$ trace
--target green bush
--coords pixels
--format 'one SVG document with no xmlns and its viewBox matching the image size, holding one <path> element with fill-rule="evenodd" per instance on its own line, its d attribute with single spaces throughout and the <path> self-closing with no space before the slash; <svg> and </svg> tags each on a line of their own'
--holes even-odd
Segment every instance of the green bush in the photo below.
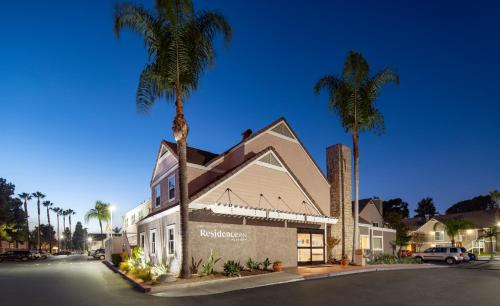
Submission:
<svg viewBox="0 0 500 306">
<path fill-rule="evenodd" d="M 230 260 L 224 263 L 224 271 L 225 275 L 231 277 L 236 276 L 240 276 L 240 273 L 243 268 L 240 263 L 241 262 L 237 261 Z"/>
<path fill-rule="evenodd" d="M 120 263 L 123 261 L 122 256 L 122 254 L 120 253 L 114 253 L 116 254 L 111 254 L 111 258 L 112 262 L 115 267 L 119 267 Z"/>
<path fill-rule="evenodd" d="M 413 257 L 397 257 L 392 255 L 386 254 L 382 254 L 374 256 L 373 260 L 369 261 L 368 264 L 415 264 L 417 263 Z"/>
<path fill-rule="evenodd" d="M 202 274 L 207 275 L 209 275 L 214 273 L 214 268 L 215 264 L 222 258 L 215 258 L 215 254 L 214 253 L 212 249 L 209 258 L 208 256 L 207 263 L 202 265 Z"/>
<path fill-rule="evenodd" d="M 247 262 L 246 263 L 247 268 L 251 271 L 255 269 L 259 269 L 261 264 L 262 263 L 260 263 L 256 261 L 252 260 L 252 258 L 249 258 Z"/>
<path fill-rule="evenodd" d="M 119 264 L 119 269 L 125 273 L 128 273 L 129 272 L 131 267 L 130 266 L 128 261 L 124 261 Z"/>
<path fill-rule="evenodd" d="M 194 274 L 198 274 L 200 265 L 201 265 L 202 261 L 202 259 L 198 260 L 200 261 L 195 261 L 194 257 L 192 257 L 190 268 L 191 273 Z"/>
</svg>

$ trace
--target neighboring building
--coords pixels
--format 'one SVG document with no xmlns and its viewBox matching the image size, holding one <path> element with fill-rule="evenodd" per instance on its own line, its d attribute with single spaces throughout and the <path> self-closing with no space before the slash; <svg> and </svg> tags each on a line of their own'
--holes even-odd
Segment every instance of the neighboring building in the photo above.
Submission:
<svg viewBox="0 0 500 306">
<path fill-rule="evenodd" d="M 124 241 L 128 248 L 130 248 L 138 245 L 137 228 L 137 223 L 151 212 L 151 198 L 143 202 L 126 213 L 122 218 L 122 233 L 124 236 Z"/>
<path fill-rule="evenodd" d="M 491 253 L 491 242 L 493 242 L 493 250 L 500 253 L 500 248 L 497 244 L 498 239 L 500 239 L 500 235 L 493 237 L 492 241 L 488 238 L 482 238 L 484 230 L 498 225 L 500 220 L 496 211 L 493 210 L 489 211 L 475 211 L 453 214 L 439 215 L 429 218 L 411 218 L 403 220 L 409 229 L 409 234 L 415 236 L 406 248 L 413 251 L 422 251 L 430 247 L 451 246 L 451 238 L 447 235 L 445 226 L 441 221 L 447 219 L 458 219 L 470 221 L 475 227 L 462 231 L 455 238 L 455 244 L 465 248 L 469 251 L 480 253 Z"/>
<path fill-rule="evenodd" d="M 98 249 L 103 248 L 105 240 L 108 238 L 109 234 L 103 233 L 104 234 L 98 233 L 89 233 L 88 232 L 87 237 L 88 250 L 92 251 Z M 122 235 L 120 234 L 113 233 L 113 237 L 119 237 Z"/>
<path fill-rule="evenodd" d="M 0 240 L 0 253 L 1 253 L 8 250 L 21 250 L 28 249 L 27 243 L 23 242 L 10 242 L 2 240 Z"/>
<path fill-rule="evenodd" d="M 187 147 L 187 175 L 190 207 L 189 224 L 189 238 L 192 258 L 206 260 L 212 249 L 222 260 L 217 264 L 219 269 L 225 260 L 239 260 L 244 263 L 249 257 L 261 261 L 268 257 L 271 261 L 281 260 L 284 266 L 323 263 L 330 257 L 339 259 L 344 253 L 351 259 L 353 234 L 351 170 L 351 149 L 343 145 L 334 145 L 326 148 L 327 166 L 327 176 L 324 175 L 285 119 L 281 118 L 254 134 L 249 130 L 243 132 L 243 140 L 222 154 L 216 154 L 191 147 Z M 175 143 L 162 140 L 151 180 L 152 212 L 138 223 L 139 246 L 143 248 L 148 259 L 154 262 L 170 262 L 172 272 L 179 272 L 181 250 L 177 148 Z M 341 243 L 334 247 L 331 254 L 327 254 L 326 242 L 328 237 L 340 239 Z M 381 252 L 392 252 L 386 242 L 378 240 L 374 243 L 377 247 L 382 244 Z M 383 237 L 386 230 L 382 227 L 373 232 L 373 237 Z"/>
<path fill-rule="evenodd" d="M 371 199 L 365 199 L 359 200 L 359 216 L 360 238 L 360 248 L 364 250 L 370 250 L 372 254 L 390 253 L 391 248 L 391 242 L 394 242 L 396 238 L 396 231 L 387 227 L 383 217 L 383 200 L 376 198 Z"/>
</svg>

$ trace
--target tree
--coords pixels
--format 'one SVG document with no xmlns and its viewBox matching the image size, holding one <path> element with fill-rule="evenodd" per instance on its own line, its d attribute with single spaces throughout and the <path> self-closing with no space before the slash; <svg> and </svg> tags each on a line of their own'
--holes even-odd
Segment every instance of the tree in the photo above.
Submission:
<svg viewBox="0 0 500 306">
<path fill-rule="evenodd" d="M 500 233 L 500 231 L 499 226 L 494 226 L 483 230 L 485 231 L 480 235 L 480 238 L 485 239 L 483 238 L 488 238 L 490 242 L 490 246 L 491 250 L 490 259 L 493 260 L 494 260 L 494 256 L 495 252 L 493 243 L 493 239 L 497 237 Z"/>
<path fill-rule="evenodd" d="M 74 210 L 70 209 L 69 209 L 66 211 L 69 218 L 69 227 L 70 235 L 69 237 L 71 240 L 72 222 L 71 216 L 76 214 Z"/>
<path fill-rule="evenodd" d="M 39 248 L 41 247 L 40 244 L 40 199 L 46 198 L 44 197 L 46 196 L 42 193 L 38 191 L 32 194 L 32 196 L 36 198 L 37 198 L 37 205 L 38 223 L 38 235 L 37 244 L 38 250 L 42 250 Z"/>
<path fill-rule="evenodd" d="M 50 218 L 50 214 L 49 212 L 51 208 L 53 205 L 53 203 L 49 201 L 45 201 L 41 204 L 46 207 L 47 212 L 47 216 L 48 226 L 51 227 Z M 49 238 L 49 252 L 52 252 L 52 246 L 53 236 L 50 240 Z"/>
<path fill-rule="evenodd" d="M 461 213 L 473 211 L 478 211 L 491 210 L 498 206 L 495 202 L 491 195 L 481 195 L 468 200 L 460 201 L 454 204 L 446 210 L 446 214 Z"/>
<path fill-rule="evenodd" d="M 101 236 L 101 243 L 103 248 L 104 248 L 103 235 L 104 237 L 103 233 L 102 222 L 108 222 L 110 218 L 110 212 L 109 208 L 110 204 L 100 201 L 96 201 L 95 206 L 95 207 L 88 211 L 85 216 L 85 222 L 87 223 L 91 220 L 98 220 L 100 228 Z"/>
<path fill-rule="evenodd" d="M 314 93 L 319 94 L 322 90 L 326 90 L 329 96 L 328 103 L 330 110 L 335 112 L 340 118 L 342 125 L 346 131 L 352 134 L 353 144 L 354 168 L 354 195 L 355 199 L 354 210 L 354 222 L 353 259 L 354 257 L 354 251 L 358 249 L 359 243 L 359 153 L 358 145 L 359 134 L 364 131 L 374 131 L 382 134 L 384 127 L 383 115 L 376 107 L 375 103 L 381 89 L 388 83 L 393 82 L 399 85 L 399 77 L 392 69 L 386 68 L 370 77 L 370 68 L 368 63 L 364 58 L 361 53 L 350 51 L 345 60 L 342 75 L 339 77 L 331 75 L 327 75 L 318 80 L 314 87 Z"/>
<path fill-rule="evenodd" d="M 85 239 L 86 234 L 81 223 L 81 222 L 78 221 L 75 226 L 75 228 L 74 232 L 72 236 L 72 247 L 75 249 L 80 250 L 84 250 L 85 242 L 86 237 Z"/>
<path fill-rule="evenodd" d="M 31 233 L 30 231 L 30 240 L 33 244 L 37 243 L 38 239 L 38 232 L 40 232 L 40 237 L 41 249 L 45 249 L 50 248 L 50 246 L 54 238 L 55 234 L 55 232 L 52 226 L 44 224 L 40 224 L 40 228 L 39 229 L 37 225 L 35 228 Z"/>
<path fill-rule="evenodd" d="M 63 249 L 67 250 L 71 249 L 72 240 L 71 239 L 71 235 L 70 231 L 68 227 L 66 227 L 63 232 L 62 238 L 63 244 Z"/>
<path fill-rule="evenodd" d="M 415 217 L 426 218 L 426 216 L 431 217 L 435 216 L 437 213 L 432 197 L 428 197 L 423 199 L 417 204 L 418 207 L 414 210 L 416 214 L 415 213 Z"/>
<path fill-rule="evenodd" d="M 396 230 L 396 238 L 393 242 L 394 246 L 393 247 L 393 252 L 395 251 L 395 247 L 399 245 L 398 256 L 401 252 L 401 248 L 409 244 L 411 237 L 408 233 L 408 228 L 404 223 L 402 219 L 401 214 L 397 212 L 392 212 L 387 215 L 385 220 L 389 227 Z"/>
<path fill-rule="evenodd" d="M 455 238 L 459 233 L 460 231 L 475 227 L 473 223 L 469 221 L 461 219 L 441 219 L 439 224 L 439 222 L 438 222 L 434 224 L 434 228 L 435 232 L 440 227 L 440 223 L 444 225 L 446 233 L 450 237 L 452 246 L 455 246 Z"/>
<path fill-rule="evenodd" d="M 173 135 L 177 143 L 177 153 L 179 158 L 180 202 L 180 220 L 182 247 L 182 253 L 181 278 L 191 278 L 189 266 L 190 255 L 188 231 L 188 219 L 189 215 L 187 173 L 187 141 L 189 128 L 184 113 L 184 101 L 192 91 L 196 90 L 200 76 L 206 69 L 214 64 L 216 55 L 214 47 L 214 39 L 216 34 L 221 34 L 227 43 L 231 40 L 232 32 L 230 25 L 220 13 L 210 11 L 196 12 L 191 0 L 155 0 L 155 11 L 151 12 L 139 5 L 127 4 L 116 5 L 114 27 L 117 38 L 123 28 L 128 28 L 142 36 L 148 53 L 149 59 L 141 73 L 136 96 L 136 104 L 139 109 L 146 111 L 159 99 L 165 99 L 174 101 L 176 113 L 172 126 Z"/>
<path fill-rule="evenodd" d="M 396 213 L 400 214 L 401 218 L 408 218 L 409 214 L 408 203 L 404 201 L 400 198 L 396 198 L 385 201 L 383 201 L 383 208 L 384 218 L 391 213 L 395 212 Z"/>
<path fill-rule="evenodd" d="M 19 199 L 13 197 L 15 193 L 15 185 L 6 181 L 4 178 L 0 178 L 0 240 L 4 240 L 10 243 L 16 243 L 16 247 L 19 242 L 27 242 L 26 225 L 25 223 L 26 215 L 22 208 L 23 202 Z"/>
<path fill-rule="evenodd" d="M 116 234 L 120 234 L 121 230 L 121 228 L 117 226 L 116 228 L 115 226 L 112 230 L 113 233 Z"/>
<path fill-rule="evenodd" d="M 27 207 L 28 201 L 32 198 L 30 193 L 23 192 L 23 193 L 17 195 L 23 201 L 25 214 L 26 230 L 26 241 L 29 241 L 29 224 L 28 205 Z"/>
<path fill-rule="evenodd" d="M 415 245 L 416 251 L 416 252 L 420 252 L 421 247 L 425 244 L 426 240 L 426 235 L 425 233 L 417 232 L 413 232 L 411 235 L 411 242 Z"/>
<path fill-rule="evenodd" d="M 494 203 L 494 208 L 498 210 L 500 205 L 500 191 L 496 190 L 494 190 L 490 192 L 489 195 L 491 199 Z"/>
<path fill-rule="evenodd" d="M 62 214 L 63 210 L 60 208 L 58 207 L 53 208 L 51 209 L 56 213 L 57 219 L 57 233 L 58 251 L 62 250 L 61 249 L 60 240 L 60 230 L 59 226 L 60 224 L 59 219 L 60 221 L 60 215 Z"/>
</svg>

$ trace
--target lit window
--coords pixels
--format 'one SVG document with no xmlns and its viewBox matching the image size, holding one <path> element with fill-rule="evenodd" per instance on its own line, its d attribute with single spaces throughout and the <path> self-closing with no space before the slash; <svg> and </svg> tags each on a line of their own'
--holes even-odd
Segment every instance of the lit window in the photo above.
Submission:
<svg viewBox="0 0 500 306">
<path fill-rule="evenodd" d="M 155 191 L 155 207 L 159 207 L 161 204 L 161 191 L 160 184 L 158 184 L 157 186 L 156 184 Z"/>
<path fill-rule="evenodd" d="M 369 236 L 367 235 L 360 235 L 360 245 L 361 249 L 365 250 L 370 249 L 369 238 Z"/>
<path fill-rule="evenodd" d="M 444 232 L 442 231 L 436 231 L 435 234 L 435 241 L 443 241 L 444 239 Z"/>
<path fill-rule="evenodd" d="M 168 178 L 168 197 L 169 201 L 174 200 L 175 198 L 175 175 L 173 175 Z"/>
<path fill-rule="evenodd" d="M 174 255 L 175 251 L 175 226 L 173 225 L 171 225 L 167 227 L 167 254 L 170 255 Z"/>
<path fill-rule="evenodd" d="M 372 239 L 373 245 L 373 249 L 376 250 L 383 250 L 383 238 L 381 237 L 373 237 L 373 241 Z"/>
<path fill-rule="evenodd" d="M 156 230 L 152 230 L 150 234 L 150 246 L 151 244 L 150 252 L 151 254 L 155 254 L 156 252 Z"/>
</svg>

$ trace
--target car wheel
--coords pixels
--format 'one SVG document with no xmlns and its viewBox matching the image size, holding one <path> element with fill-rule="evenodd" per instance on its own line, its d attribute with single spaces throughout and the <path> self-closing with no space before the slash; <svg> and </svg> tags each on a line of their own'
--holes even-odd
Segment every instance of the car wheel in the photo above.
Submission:
<svg viewBox="0 0 500 306">
<path fill-rule="evenodd" d="M 445 260 L 448 265 L 451 265 L 456 263 L 456 260 L 453 258 L 451 257 L 447 257 L 449 258 L 445 258 L 447 259 Z"/>
<path fill-rule="evenodd" d="M 421 257 L 417 257 L 415 258 L 416 262 L 420 264 L 424 262 L 423 258 Z"/>
</svg>

